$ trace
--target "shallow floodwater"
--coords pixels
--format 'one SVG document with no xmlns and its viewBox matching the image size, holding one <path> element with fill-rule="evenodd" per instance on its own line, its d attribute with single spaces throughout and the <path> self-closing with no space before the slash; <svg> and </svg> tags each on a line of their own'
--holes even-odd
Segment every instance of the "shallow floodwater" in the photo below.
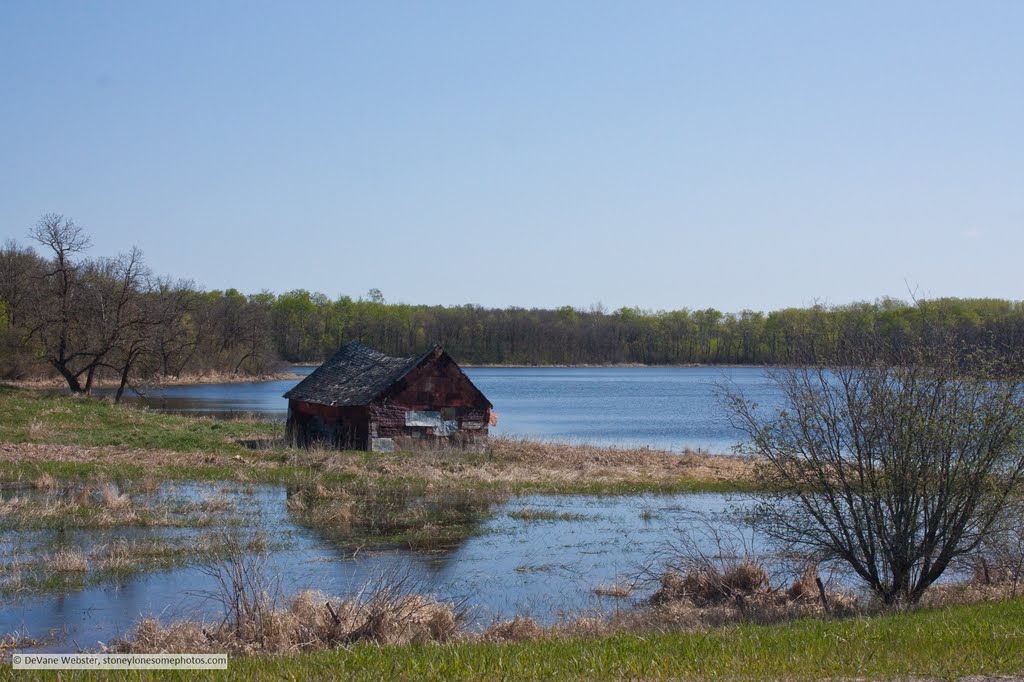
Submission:
<svg viewBox="0 0 1024 682">
<path fill-rule="evenodd" d="M 354 594 L 381 574 L 407 576 L 415 592 L 471 605 L 473 625 L 481 628 L 496 619 L 524 613 L 548 623 L 573 614 L 620 609 L 630 601 L 597 596 L 594 587 L 631 581 L 687 528 L 694 528 L 695 518 L 713 520 L 728 509 L 746 507 L 747 497 L 705 494 L 617 496 L 520 496 L 493 508 L 494 515 L 456 548 L 441 552 L 417 552 L 401 549 L 353 553 L 313 530 L 296 524 L 286 510 L 286 489 L 274 486 L 220 488 L 192 483 L 165 490 L 166 495 L 201 497 L 219 493 L 235 503 L 253 529 L 266 532 L 271 542 L 266 574 L 279 578 L 283 594 L 287 595 L 314 588 L 341 597 Z M 0 633 L 20 632 L 38 638 L 58 633 L 47 649 L 66 650 L 77 645 L 91 650 L 123 634 L 142 616 L 154 615 L 165 621 L 183 618 L 217 618 L 221 608 L 205 594 L 217 591 L 213 579 L 195 566 L 144 574 L 120 584 L 98 586 L 64 594 L 28 597 L 0 596 Z M 144 537 L 147 533 L 188 535 L 206 530 L 131 530 L 123 531 L 69 531 L 64 541 L 84 546 L 118 537 Z M 0 535 L 0 558 L 7 560 L 18 544 L 46 543 L 48 530 L 17 534 L 10 531 Z M 521 520 L 509 515 L 519 510 L 539 510 L 556 520 Z M 649 595 L 649 588 L 639 588 L 632 599 Z"/>
<path fill-rule="evenodd" d="M 718 386 L 726 383 L 769 410 L 779 404 L 778 393 L 761 368 L 641 368 L 466 368 L 467 374 L 492 402 L 500 420 L 494 434 L 569 442 L 584 442 L 597 445 L 634 446 L 679 450 L 688 448 L 728 453 L 744 436 L 731 426 L 718 398 Z M 158 389 L 142 401 L 155 409 L 222 416 L 254 414 L 284 420 L 288 403 L 280 396 L 296 384 L 295 380 L 277 382 L 175 386 Z M 308 374 L 314 368 L 294 367 L 295 373 Z"/>
</svg>

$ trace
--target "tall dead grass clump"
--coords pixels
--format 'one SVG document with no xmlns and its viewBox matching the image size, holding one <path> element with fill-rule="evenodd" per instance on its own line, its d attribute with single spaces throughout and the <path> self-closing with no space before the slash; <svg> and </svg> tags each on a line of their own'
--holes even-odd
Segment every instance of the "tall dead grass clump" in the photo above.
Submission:
<svg viewBox="0 0 1024 682">
<path fill-rule="evenodd" d="M 132 569 L 136 564 L 132 544 L 126 540 L 119 539 L 103 548 L 99 548 L 94 552 L 94 556 L 99 556 L 101 567 L 107 570 L 116 571 L 127 571 Z"/>
<path fill-rule="evenodd" d="M 44 472 L 34 479 L 32 483 L 32 487 L 38 490 L 51 491 L 55 490 L 58 486 L 57 480 L 53 476 L 46 472 Z"/>
<path fill-rule="evenodd" d="M 710 565 L 695 566 L 683 575 L 670 568 L 662 575 L 660 588 L 651 596 L 651 602 L 655 604 L 672 601 L 685 600 L 697 606 L 707 606 L 719 604 L 740 597 L 749 597 L 768 590 L 769 586 L 768 574 L 763 567 L 749 560 L 745 560 L 722 570 Z"/>
<path fill-rule="evenodd" d="M 291 513 L 303 516 L 306 523 L 318 527 L 327 527 L 340 531 L 345 531 L 352 525 L 355 518 L 354 500 L 348 492 L 343 489 L 329 489 L 318 482 L 310 486 L 288 491 L 287 508 Z"/>
<path fill-rule="evenodd" d="M 64 548 L 59 550 L 50 556 L 46 563 L 51 570 L 59 572 L 87 572 L 90 567 L 88 559 L 79 549 Z"/>
<path fill-rule="evenodd" d="M 545 635 L 545 629 L 538 624 L 533 618 L 517 615 L 514 618 L 493 623 L 481 633 L 480 637 L 483 641 L 494 642 L 521 642 L 537 640 Z"/>
<path fill-rule="evenodd" d="M 602 597 L 606 597 L 618 599 L 628 598 L 632 593 L 634 588 L 633 585 L 620 582 L 611 584 L 601 584 L 595 587 L 593 591 L 595 595 Z"/>
<path fill-rule="evenodd" d="M 265 610 L 257 619 L 244 622 L 241 628 L 230 622 L 214 625 L 185 621 L 162 625 L 156 618 L 148 617 L 139 622 L 129 637 L 115 643 L 114 649 L 121 652 L 152 653 L 180 651 L 287 654 L 302 651 L 332 649 L 360 642 L 372 642 L 380 644 L 412 644 L 453 641 L 461 632 L 462 616 L 455 606 L 417 595 L 403 595 L 397 599 L 379 596 L 366 601 L 333 599 L 318 591 L 305 591 L 294 596 L 284 607 Z"/>
<path fill-rule="evenodd" d="M 345 599 L 332 599 L 319 592 L 304 591 L 287 600 L 282 598 L 279 578 L 267 574 L 266 544 L 227 537 L 228 557 L 201 569 L 214 579 L 218 589 L 207 596 L 222 606 L 223 617 L 218 624 L 179 622 L 164 626 L 152 618 L 142 619 L 129 638 L 116 642 L 115 649 L 123 652 L 206 651 L 227 651 L 237 653 L 280 653 L 333 648 L 364 641 L 386 644 L 400 644 L 450 641 L 459 635 L 466 615 L 462 607 L 413 593 L 413 582 L 400 574 L 385 574 L 370 582 L 355 596 Z"/>
<path fill-rule="evenodd" d="M 115 511 L 122 511 L 128 509 L 131 505 L 131 497 L 126 493 L 120 493 L 114 483 L 110 482 L 104 482 L 100 488 L 100 499 L 102 506 L 108 510 Z"/>
</svg>

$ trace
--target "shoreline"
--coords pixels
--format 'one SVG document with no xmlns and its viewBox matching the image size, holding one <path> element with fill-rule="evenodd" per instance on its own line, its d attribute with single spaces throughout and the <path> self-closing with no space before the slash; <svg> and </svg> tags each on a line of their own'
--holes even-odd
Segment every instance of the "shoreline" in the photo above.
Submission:
<svg viewBox="0 0 1024 682">
<path fill-rule="evenodd" d="M 635 368 L 668 369 L 722 368 L 762 368 L 773 367 L 769 365 L 742 365 L 698 363 L 676 364 L 613 363 L 603 363 L 599 364 L 467 364 L 459 366 L 468 369 L 476 368 L 483 369 L 543 369 L 547 368 L 556 369 L 630 369 Z"/>
<path fill-rule="evenodd" d="M 279 372 L 252 376 L 246 375 L 213 373 L 202 375 L 189 375 L 178 377 L 159 377 L 142 383 L 142 386 L 154 388 L 177 386 L 228 384 L 257 383 L 291 380 L 302 380 L 305 376 L 292 372 Z M 67 382 L 59 377 L 54 378 L 13 380 L 0 381 L 0 385 L 27 390 L 68 390 Z M 105 378 L 94 380 L 94 389 L 109 389 L 118 387 L 119 381 Z M 126 394 L 132 392 L 131 387 L 126 387 Z"/>
<path fill-rule="evenodd" d="M 767 369 L 784 366 L 778 365 L 709 364 L 705 363 L 670 364 L 618 363 L 582 364 L 465 364 L 460 366 L 466 369 L 638 369 L 642 368 L 657 369 Z M 300 381 L 309 375 L 286 371 L 257 375 L 243 375 L 231 373 L 215 373 L 174 377 L 157 377 L 140 383 L 143 387 L 156 388 L 179 386 L 255 383 L 266 383 L 276 381 Z M 60 377 L 1 380 L 0 385 L 29 390 L 67 390 L 67 383 Z M 94 380 L 94 389 L 115 389 L 120 381 L 116 379 L 100 378 Z M 288 362 L 289 367 L 317 367 L 323 363 L 311 362 Z M 128 386 L 126 392 L 133 392 Z"/>
<path fill-rule="evenodd" d="M 462 369 L 542 369 L 546 368 L 557 369 L 608 369 L 631 368 L 674 369 L 709 368 L 729 368 L 746 369 L 784 367 L 789 365 L 709 363 L 657 364 L 635 363 L 590 363 L 568 364 L 538 364 L 516 363 L 458 363 Z M 288 364 L 294 367 L 318 367 L 322 362 L 292 362 Z"/>
<path fill-rule="evenodd" d="M 605 447 L 496 436 L 489 439 L 487 454 L 446 450 L 427 450 L 368 456 L 363 451 L 293 450 L 283 442 L 282 424 L 261 420 L 215 420 L 115 405 L 110 400 L 81 400 L 14 389 L 0 393 L 0 408 L 9 416 L 0 423 L 0 481 L 31 481 L 46 471 L 58 478 L 87 470 L 127 478 L 150 476 L 185 479 L 230 479 L 242 476 L 254 481 L 292 482 L 314 478 L 324 482 L 357 480 L 386 488 L 401 487 L 462 489 L 467 486 L 512 492 L 584 493 L 745 491 L 757 487 L 750 457 L 690 451 L 676 452 L 637 447 Z"/>
</svg>

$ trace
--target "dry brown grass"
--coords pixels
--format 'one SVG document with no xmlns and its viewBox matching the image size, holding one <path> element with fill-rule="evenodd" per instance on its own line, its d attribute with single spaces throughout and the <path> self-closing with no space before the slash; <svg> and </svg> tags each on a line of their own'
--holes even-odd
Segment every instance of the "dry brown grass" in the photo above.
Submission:
<svg viewBox="0 0 1024 682">
<path fill-rule="evenodd" d="M 518 615 L 511 619 L 500 621 L 493 624 L 481 633 L 480 637 L 483 641 L 496 642 L 518 642 L 536 640 L 546 635 L 548 631 L 531 618 Z"/>
<path fill-rule="evenodd" d="M 15 632 L 6 634 L 0 636 L 0 664 L 9 664 L 11 654 L 23 650 L 27 650 L 45 645 L 51 641 L 57 639 L 56 633 L 48 640 L 34 638 L 22 633 Z"/>
<path fill-rule="evenodd" d="M 287 507 L 291 513 L 302 515 L 308 524 L 318 527 L 327 527 L 335 529 L 339 532 L 345 532 L 351 527 L 354 517 L 354 503 L 350 494 L 344 489 L 329 489 L 317 483 L 294 494 L 288 494 Z"/>
<path fill-rule="evenodd" d="M 88 572 L 90 566 L 88 557 L 82 551 L 72 548 L 63 548 L 48 557 L 45 563 L 49 569 L 58 572 Z"/>
<path fill-rule="evenodd" d="M 31 494 L 20 496 L 16 495 L 0 501 L 0 520 L 5 526 L 18 529 L 79 527 L 86 528 L 107 528 L 137 526 L 192 527 L 209 525 L 233 509 L 233 505 L 223 496 L 212 496 L 197 502 L 182 501 L 171 498 L 148 497 L 134 498 L 128 493 L 120 491 L 114 483 L 102 480 L 88 480 L 81 483 L 68 485 L 47 491 L 45 495 Z"/>
<path fill-rule="evenodd" d="M 772 590 L 761 581 L 758 567 L 746 567 L 732 575 L 734 598 L 714 602 L 706 593 L 698 606 L 688 590 L 678 599 L 665 599 L 602 617 L 581 617 L 546 626 L 525 615 L 499 621 L 476 633 L 464 630 L 458 608 L 424 597 L 385 589 L 382 596 L 335 601 L 313 590 L 300 593 L 283 608 L 270 610 L 260 621 L 247 621 L 240 627 L 230 623 L 213 627 L 189 621 L 162 625 L 153 617 L 141 621 L 128 639 L 114 643 L 117 652 L 225 651 L 237 654 L 283 654 L 344 646 L 360 641 L 393 644 L 462 641 L 506 643 L 547 639 L 580 639 L 626 633 L 640 635 L 653 632 L 703 632 L 739 623 L 772 624 L 805 617 L 831 618 L 882 612 L 877 604 L 863 604 L 846 594 L 830 591 L 828 610 L 809 590 L 817 575 L 809 569 L 786 589 Z M 1009 587 L 963 584 L 932 589 L 916 608 L 929 608 L 1009 598 Z M 709 590 L 706 579 L 699 579 L 694 587 Z"/>
<path fill-rule="evenodd" d="M 585 445 L 558 444 L 532 440 L 497 437 L 490 440 L 487 454 L 464 453 L 459 451 L 427 450 L 411 455 L 403 454 L 358 459 L 329 450 L 297 450 L 290 453 L 289 463 L 319 471 L 358 475 L 365 478 L 400 475 L 419 479 L 431 484 L 484 484 L 495 487 L 531 484 L 544 486 L 613 485 L 637 486 L 672 485 L 682 480 L 722 483 L 754 483 L 754 461 L 748 458 L 729 455 L 698 454 L 690 451 L 679 453 L 639 448 L 608 448 Z"/>
<path fill-rule="evenodd" d="M 366 482 L 396 477 L 435 486 L 485 485 L 492 488 L 530 487 L 557 490 L 580 490 L 615 487 L 630 489 L 670 488 L 685 483 L 756 485 L 754 460 L 738 456 L 667 452 L 642 448 L 609 448 L 498 437 L 491 439 L 487 453 L 472 453 L 456 450 L 432 450 L 367 457 L 360 453 L 315 449 L 286 451 L 285 466 L 306 471 L 311 482 L 327 475 L 354 477 Z M 0 443 L 0 461 L 24 464 L 55 462 L 100 464 L 109 470 L 126 467 L 147 469 L 229 467 L 236 470 L 235 477 L 241 480 L 252 474 L 253 468 L 270 473 L 282 465 L 277 457 L 247 457 L 114 446 L 91 447 L 32 443 Z"/>
<path fill-rule="evenodd" d="M 957 605 L 965 605 L 982 602 L 997 601 L 1021 597 L 1022 587 L 1019 581 L 1009 577 L 999 580 L 993 580 L 991 574 L 987 580 L 982 576 L 976 575 L 966 581 L 949 584 L 932 585 L 924 594 L 917 605 L 923 608 L 941 608 Z"/>
<path fill-rule="evenodd" d="M 284 608 L 266 611 L 260 618 L 246 620 L 239 624 L 208 625 L 194 622 L 178 622 L 163 626 L 154 618 L 143 619 L 128 638 L 115 642 L 116 651 L 138 653 L 159 653 L 181 651 L 279 654 L 340 647 L 362 641 L 384 644 L 408 644 L 451 641 L 460 633 L 461 616 L 456 606 L 416 595 L 386 593 L 365 599 L 334 600 L 316 590 L 298 593 Z"/>
<path fill-rule="evenodd" d="M 652 603 L 658 604 L 673 601 L 686 601 L 696 606 L 706 606 L 718 604 L 739 597 L 748 597 L 768 591 L 769 585 L 767 572 L 759 565 L 750 561 L 742 561 L 721 571 L 710 564 L 696 566 L 684 575 L 670 569 L 662 575 L 660 587 L 651 598 Z"/>
<path fill-rule="evenodd" d="M 150 469 L 166 467 L 185 468 L 200 468 L 209 466 L 272 468 L 279 466 L 274 462 L 257 459 L 242 462 L 223 455 L 212 455 L 200 452 L 183 452 L 107 446 L 88 446 L 30 443 L 0 443 L 0 461 L 22 464 L 31 463 L 62 462 L 84 464 L 99 464 L 111 469 L 126 466 L 137 467 L 141 466 Z M 147 476 L 156 486 L 160 483 L 151 476 Z"/>
<path fill-rule="evenodd" d="M 707 563 L 697 564 L 685 574 L 669 569 L 663 573 L 659 587 L 644 607 L 617 614 L 608 625 L 614 630 L 639 631 L 649 630 L 664 631 L 686 630 L 695 631 L 740 622 L 768 624 L 804 617 L 834 617 L 866 613 L 871 605 L 862 603 L 851 594 L 834 590 L 826 592 L 827 604 L 821 601 L 817 585 L 817 571 L 810 566 L 786 588 L 772 589 L 765 568 L 748 559 L 728 566 L 721 570 Z"/>
<path fill-rule="evenodd" d="M 50 426 L 45 421 L 38 419 L 33 419 L 28 424 L 26 428 L 26 433 L 30 438 L 37 439 L 43 438 L 49 435 L 51 431 Z"/>
<path fill-rule="evenodd" d="M 628 598 L 632 594 L 634 587 L 631 585 L 623 583 L 615 583 L 610 585 L 601 584 L 594 588 L 593 593 L 599 596 L 620 599 Z"/>
<path fill-rule="evenodd" d="M 55 490 L 58 486 L 57 480 L 49 474 L 44 472 L 32 481 L 32 487 L 36 489 L 50 491 Z"/>
<path fill-rule="evenodd" d="M 132 503 L 130 496 L 126 494 L 121 494 L 112 482 L 105 482 L 100 487 L 100 499 L 104 508 L 113 511 L 126 511 L 131 507 Z"/>
<path fill-rule="evenodd" d="M 221 513 L 233 510 L 235 507 L 234 503 L 222 494 L 210 494 L 203 497 L 203 499 L 196 505 L 198 509 L 208 513 Z"/>
</svg>

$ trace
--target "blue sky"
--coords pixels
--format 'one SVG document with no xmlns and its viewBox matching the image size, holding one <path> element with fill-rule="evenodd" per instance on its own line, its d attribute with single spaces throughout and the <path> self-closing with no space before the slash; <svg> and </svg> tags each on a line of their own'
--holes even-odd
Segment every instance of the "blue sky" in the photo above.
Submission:
<svg viewBox="0 0 1024 682">
<path fill-rule="evenodd" d="M 155 271 L 193 279 L 204 287 L 282 291 L 299 288 L 357 296 L 376 286 L 391 302 L 537 306 L 754 309 L 908 296 L 908 284 L 918 295 L 1022 298 L 1019 272 L 1024 232 L 1024 3 L 862 2 L 278 2 L 10 2 L 0 3 L 0 238 L 22 238 L 43 212 L 64 212 L 90 231 L 97 256 L 139 245 Z"/>
</svg>

